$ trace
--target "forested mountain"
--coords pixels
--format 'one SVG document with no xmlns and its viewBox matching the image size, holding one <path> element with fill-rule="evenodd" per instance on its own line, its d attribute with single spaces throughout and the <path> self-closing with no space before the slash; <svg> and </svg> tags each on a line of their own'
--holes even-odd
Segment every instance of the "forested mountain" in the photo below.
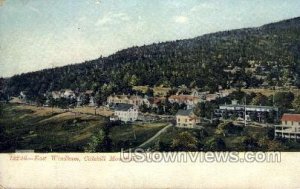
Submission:
<svg viewBox="0 0 300 189">
<path fill-rule="evenodd" d="M 266 25 L 256 28 L 251 28 L 226 31 L 205 35 L 191 39 L 173 41 L 129 48 L 118 52 L 108 57 L 101 57 L 95 60 L 85 62 L 81 64 L 72 65 L 17 75 L 5 80 L 4 85 L 4 90 L 7 94 L 14 95 L 18 95 L 21 91 L 25 91 L 33 96 L 40 95 L 47 92 L 67 88 L 81 90 L 93 89 L 96 93 L 100 94 L 104 97 L 113 92 L 119 93 L 124 92 L 130 92 L 133 85 L 148 85 L 152 86 L 157 85 L 178 86 L 184 84 L 191 87 L 196 86 L 204 90 L 209 90 L 213 91 L 217 90 L 219 85 L 224 88 L 237 87 L 261 87 L 263 84 L 269 86 L 293 86 L 300 87 L 300 17 Z"/>
</svg>

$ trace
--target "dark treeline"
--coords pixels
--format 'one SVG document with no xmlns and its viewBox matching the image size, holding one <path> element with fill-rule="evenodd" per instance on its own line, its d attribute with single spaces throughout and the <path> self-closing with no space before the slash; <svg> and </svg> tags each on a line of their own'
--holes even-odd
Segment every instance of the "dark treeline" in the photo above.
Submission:
<svg viewBox="0 0 300 189">
<path fill-rule="evenodd" d="M 97 59 L 80 64 L 72 65 L 29 73 L 14 76 L 5 80 L 3 87 L 6 93 L 12 95 L 17 95 L 22 91 L 26 91 L 28 96 L 38 96 L 50 91 L 69 88 L 69 89 L 82 91 L 91 89 L 104 98 L 109 94 L 114 93 L 130 93 L 132 86 L 137 85 L 150 85 L 149 86 L 160 85 L 175 87 L 183 84 L 190 87 L 196 86 L 204 90 L 216 91 L 219 85 L 224 88 L 237 87 L 260 87 L 266 80 L 269 86 L 285 86 L 289 84 L 300 87 L 300 18 L 296 18 L 276 23 L 267 25 L 257 28 L 244 29 L 220 32 L 191 39 L 174 41 L 161 43 L 157 43 L 150 45 L 125 49 L 107 57 L 101 57 Z M 258 70 L 252 72 L 246 71 L 246 69 L 251 67 L 251 62 L 264 68 L 263 72 Z M 239 66 L 239 71 L 232 73 L 224 70 L 232 69 Z M 257 77 L 257 75 L 262 75 L 264 79 Z"/>
</svg>

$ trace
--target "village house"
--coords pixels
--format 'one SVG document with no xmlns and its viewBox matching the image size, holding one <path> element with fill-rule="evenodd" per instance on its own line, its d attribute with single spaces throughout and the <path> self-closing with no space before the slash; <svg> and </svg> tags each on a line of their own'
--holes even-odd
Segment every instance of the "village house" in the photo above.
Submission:
<svg viewBox="0 0 300 189">
<path fill-rule="evenodd" d="M 150 97 L 145 96 L 142 101 L 142 104 L 146 105 L 148 108 L 151 107 Z"/>
<path fill-rule="evenodd" d="M 81 94 L 77 95 L 76 99 L 76 103 L 77 107 L 78 107 L 82 106 L 84 97 L 82 96 L 84 95 Z"/>
<path fill-rule="evenodd" d="M 300 139 L 300 114 L 284 114 L 281 119 L 281 125 L 275 125 L 275 137 L 285 138 L 292 139 Z"/>
<path fill-rule="evenodd" d="M 147 97 L 149 98 L 145 98 L 144 97 L 143 102 L 149 109 L 149 107 L 153 108 L 157 108 L 159 104 L 163 102 L 163 100 L 164 102 L 166 98 L 164 97 Z"/>
<path fill-rule="evenodd" d="M 205 100 L 211 102 L 209 101 L 213 101 L 217 99 L 218 97 L 219 99 L 219 95 L 216 93 L 214 94 L 207 94 L 205 98 Z"/>
<path fill-rule="evenodd" d="M 119 103 L 121 104 L 117 104 L 114 109 L 114 115 L 111 117 L 110 118 L 111 121 L 115 121 L 119 120 L 125 122 L 132 122 L 137 120 L 138 118 L 138 109 L 131 104 L 127 104 Z"/>
<path fill-rule="evenodd" d="M 74 98 L 76 98 L 75 92 L 69 89 L 64 89 L 60 91 L 52 91 L 51 94 L 52 98 L 55 99 L 64 98 L 69 98 L 67 99 L 72 98 L 76 99 Z"/>
<path fill-rule="evenodd" d="M 75 98 L 76 97 L 75 92 L 70 89 L 66 89 L 62 90 L 62 96 L 65 98 Z"/>
<path fill-rule="evenodd" d="M 87 105 L 91 107 L 93 107 L 97 105 L 96 102 L 96 100 L 94 96 L 93 97 L 94 93 L 92 90 L 88 90 L 84 92 L 77 93 L 76 98 L 76 103 L 78 107 L 83 105 L 86 98 L 88 98 L 88 103 Z"/>
<path fill-rule="evenodd" d="M 93 107 L 97 106 L 96 105 L 96 102 L 95 97 L 91 96 L 90 97 L 88 106 Z"/>
<path fill-rule="evenodd" d="M 19 99 L 24 100 L 26 100 L 26 95 L 24 91 L 21 91 L 19 97 Z"/>
<path fill-rule="evenodd" d="M 200 118 L 195 115 L 192 109 L 188 109 L 190 110 L 179 110 L 176 115 L 176 127 L 191 128 L 195 128 L 200 122 Z"/>
<path fill-rule="evenodd" d="M 264 115 L 268 115 L 266 114 L 273 115 L 278 115 L 278 113 L 279 109 L 277 107 L 269 106 L 260 106 L 252 105 L 238 104 L 238 101 L 233 99 L 231 104 L 228 104 L 220 105 L 219 108 L 214 111 L 214 114 L 219 117 L 223 117 L 225 120 L 227 116 L 237 115 L 239 119 L 245 120 L 243 119 L 246 119 L 248 121 L 252 121 L 250 115 L 252 115 L 252 117 L 257 117 L 259 121 L 259 122 L 263 122 L 267 121 L 263 119 Z"/>
<path fill-rule="evenodd" d="M 195 107 L 200 101 L 200 97 L 196 96 L 186 95 L 173 95 L 169 97 L 168 100 L 171 104 L 176 103 L 181 104 L 185 104 L 187 107 L 187 109 L 191 109 Z"/>
<path fill-rule="evenodd" d="M 209 101 L 207 102 L 218 100 L 216 99 L 221 98 L 229 96 L 231 92 L 226 90 L 219 90 L 221 91 L 211 94 L 205 94 L 204 97 L 205 101 Z"/>
<path fill-rule="evenodd" d="M 200 97 L 200 92 L 199 94 L 198 90 L 194 89 L 192 89 L 190 95 L 191 96 L 196 97 Z"/>
<path fill-rule="evenodd" d="M 141 106 L 143 103 L 143 98 L 141 96 L 135 95 L 126 95 L 122 94 L 124 95 L 110 95 L 107 99 L 107 103 L 110 105 L 121 103 L 126 104 L 131 104 L 135 106 Z"/>
<path fill-rule="evenodd" d="M 60 91 L 53 91 L 52 90 L 51 95 L 53 99 L 57 99 L 62 97 L 62 95 Z"/>
</svg>

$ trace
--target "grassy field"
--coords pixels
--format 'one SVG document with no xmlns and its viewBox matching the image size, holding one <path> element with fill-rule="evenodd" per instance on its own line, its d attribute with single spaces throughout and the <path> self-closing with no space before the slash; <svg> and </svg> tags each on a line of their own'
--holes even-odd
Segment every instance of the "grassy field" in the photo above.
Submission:
<svg viewBox="0 0 300 189">
<path fill-rule="evenodd" d="M 118 151 L 122 148 L 128 149 L 129 148 L 133 148 L 138 146 L 150 138 L 167 125 L 166 123 L 155 123 L 153 124 L 149 124 L 143 125 L 137 124 L 122 126 L 113 127 L 111 131 L 112 140 L 115 141 L 116 147 L 115 145 L 115 150 Z"/>
<path fill-rule="evenodd" d="M 300 89 L 291 89 L 287 90 L 279 89 L 275 90 L 267 89 L 243 89 L 241 90 L 247 93 L 260 93 L 266 96 L 270 96 L 273 95 L 278 92 L 291 92 L 295 94 L 296 96 L 300 94 Z"/>
<path fill-rule="evenodd" d="M 97 133 L 108 122 L 108 118 L 102 116 L 89 114 L 69 112 L 65 112 L 60 109 L 56 109 L 52 112 L 51 108 L 38 107 L 16 104 L 7 104 L 2 107 L 2 113 L 0 120 L 0 125 L 6 132 L 8 136 L 7 141 L 7 145 L 0 151 L 7 152 L 14 151 L 17 149 L 30 149 L 39 152 L 82 152 L 93 134 Z M 133 147 L 145 141 L 152 136 L 163 127 L 163 124 L 152 124 L 150 125 L 128 125 L 116 126 L 111 129 L 110 137 L 112 138 L 114 144 L 114 150 L 117 150 L 121 148 Z"/>
<path fill-rule="evenodd" d="M 114 114 L 113 113 L 113 112 L 104 108 L 96 108 L 96 109 L 93 107 L 77 107 L 73 109 L 70 111 L 75 112 L 87 114 L 91 114 L 95 115 L 94 114 L 102 116 L 108 117 Z"/>
<path fill-rule="evenodd" d="M 8 104 L 3 107 L 3 114 L 0 120 L 0 126 L 5 129 L 9 137 L 9 145 L 5 151 L 13 151 L 16 149 L 33 149 L 36 151 L 81 151 L 91 135 L 95 132 L 103 127 L 107 120 L 105 117 L 82 114 L 68 112 L 64 112 L 57 109 L 53 113 L 47 109 L 30 106 Z"/>
<path fill-rule="evenodd" d="M 95 115 L 95 114 L 98 115 L 106 117 L 112 116 L 113 112 L 104 107 L 97 108 L 93 107 L 83 106 L 85 107 L 76 107 L 69 110 L 70 111 L 76 113 L 88 114 Z M 10 101 L 12 104 L 16 104 L 20 105 L 20 107 L 32 110 L 37 113 L 40 114 L 46 114 L 54 112 L 57 113 L 61 113 L 66 111 L 64 110 L 59 108 L 45 107 L 40 107 L 32 106 L 24 104 L 21 100 L 15 97 Z"/>
</svg>

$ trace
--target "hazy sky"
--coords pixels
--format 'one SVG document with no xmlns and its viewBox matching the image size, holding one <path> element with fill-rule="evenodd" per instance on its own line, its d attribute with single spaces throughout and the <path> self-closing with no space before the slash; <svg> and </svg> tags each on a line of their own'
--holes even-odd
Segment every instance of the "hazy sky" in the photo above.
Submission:
<svg viewBox="0 0 300 189">
<path fill-rule="evenodd" d="M 78 63 L 97 58 L 101 55 L 106 56 L 124 48 L 136 45 L 149 44 L 155 42 L 195 37 L 207 33 L 238 28 L 258 26 L 275 21 L 300 16 L 300 0 L 175 0 L 4 0 L 0 0 L 0 76 L 5 77 L 24 72 L 33 71 L 54 66 L 60 66 L 73 63 Z"/>
</svg>

